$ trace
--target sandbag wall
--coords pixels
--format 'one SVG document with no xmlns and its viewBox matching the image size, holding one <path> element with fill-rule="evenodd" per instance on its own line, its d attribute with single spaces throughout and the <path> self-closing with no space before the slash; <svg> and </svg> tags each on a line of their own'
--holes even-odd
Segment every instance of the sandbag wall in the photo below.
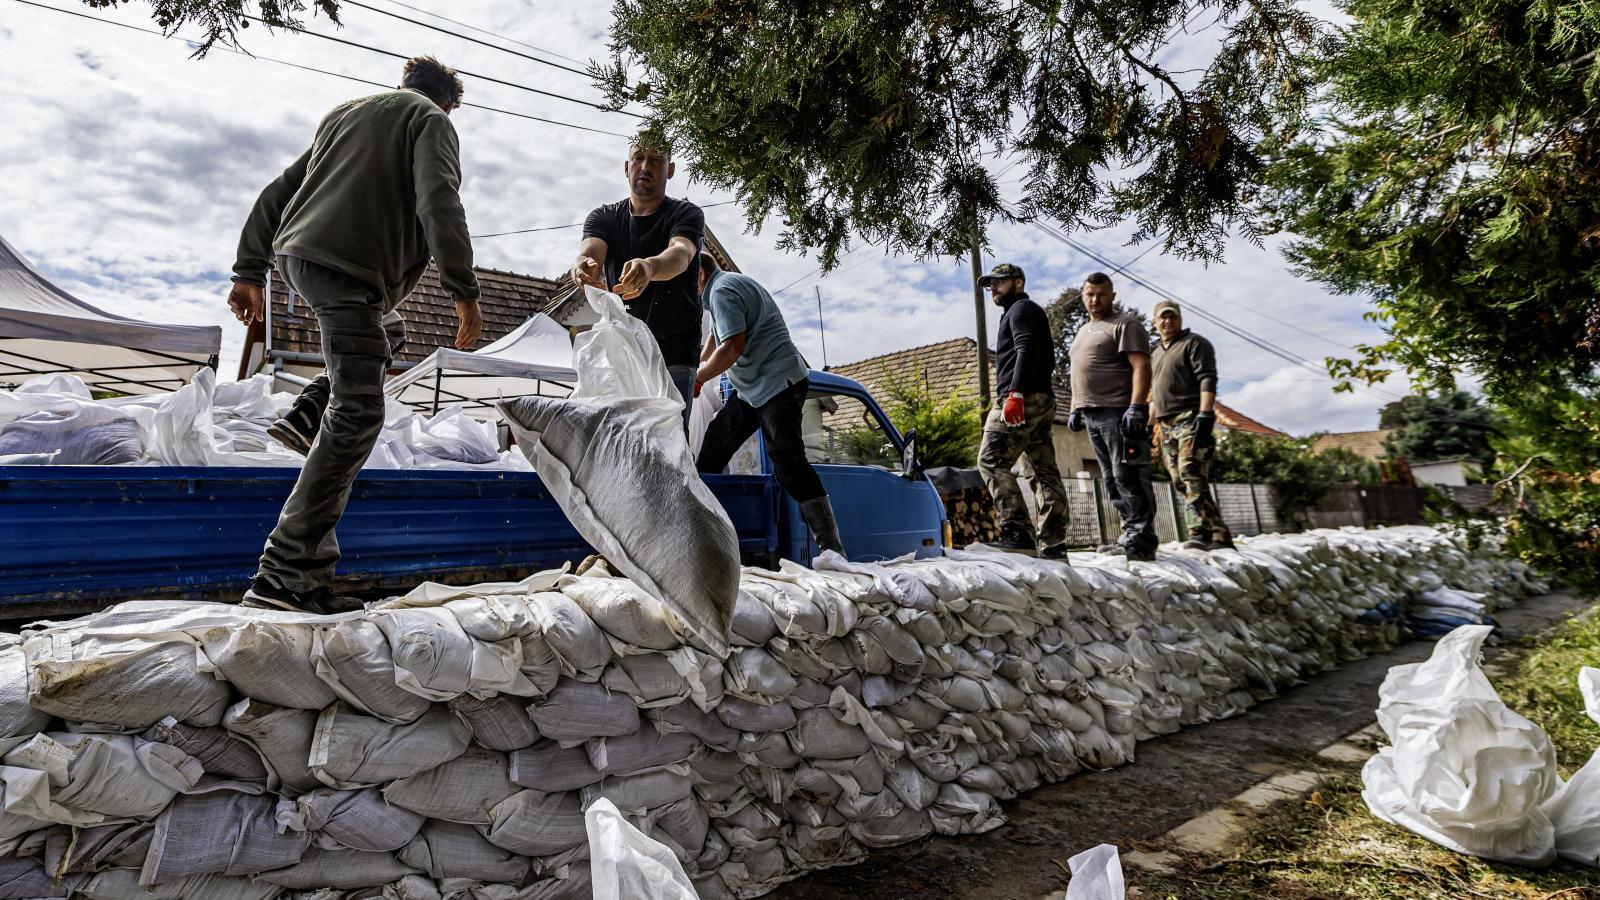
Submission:
<svg viewBox="0 0 1600 900">
<path fill-rule="evenodd" d="M 136 602 L 0 639 L 0 897 L 498 900 L 589 897 L 583 808 L 603 795 L 678 854 L 704 898 L 756 896 L 810 869 L 858 861 L 867 850 L 937 834 L 981 833 L 1004 823 L 999 802 L 1048 781 L 1132 760 L 1137 740 L 1237 713 L 1297 679 L 1398 641 L 1402 609 L 1423 592 L 1451 587 L 1509 602 L 1546 588 L 1524 567 L 1423 527 L 1248 539 L 1237 552 L 1165 554 L 1151 564 L 1083 555 L 1070 565 L 990 553 L 954 553 L 947 559 L 864 565 L 824 556 L 817 569 L 744 572 L 728 654 L 717 658 L 696 647 L 666 609 L 622 579 L 545 573 L 516 584 L 423 588 L 360 613 L 321 617 L 202 604 Z"/>
</svg>

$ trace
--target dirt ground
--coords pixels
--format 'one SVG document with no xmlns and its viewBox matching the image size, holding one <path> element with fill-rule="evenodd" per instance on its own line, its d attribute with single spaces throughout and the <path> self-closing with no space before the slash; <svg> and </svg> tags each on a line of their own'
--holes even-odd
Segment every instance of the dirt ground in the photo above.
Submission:
<svg viewBox="0 0 1600 900">
<path fill-rule="evenodd" d="M 1373 722 L 1378 688 L 1390 666 L 1426 659 L 1434 643 L 1415 641 L 1318 676 L 1241 716 L 1188 729 L 1139 744 L 1136 762 L 1110 771 L 1083 773 L 1004 803 L 1008 824 L 986 835 L 954 838 L 932 837 L 906 846 L 874 852 L 861 864 L 812 873 L 766 896 L 780 900 L 967 900 L 1002 898 L 1033 900 L 1066 887 L 1066 858 L 1100 843 L 1114 843 L 1126 853 L 1287 767 L 1297 767 L 1326 745 Z M 1556 592 L 1496 614 L 1505 633 L 1512 638 L 1536 633 L 1596 601 Z"/>
</svg>

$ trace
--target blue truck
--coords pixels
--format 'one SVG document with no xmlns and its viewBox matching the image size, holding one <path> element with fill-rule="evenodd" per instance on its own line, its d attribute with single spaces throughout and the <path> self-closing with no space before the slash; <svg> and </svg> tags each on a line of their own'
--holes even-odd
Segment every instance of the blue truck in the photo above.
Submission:
<svg viewBox="0 0 1600 900">
<path fill-rule="evenodd" d="M 216 599 L 237 597 L 254 571 L 257 557 L 299 470 L 280 468 L 0 466 L 0 618 L 76 613 L 127 599 Z M 580 559 L 591 552 L 534 472 L 366 470 L 359 476 L 338 532 L 343 554 L 336 589 L 357 594 L 404 590 L 425 579 L 455 583 L 510 579 Z M 805 415 L 808 452 L 832 498 L 843 541 L 853 560 L 940 555 L 948 540 L 948 524 L 939 495 L 916 461 L 914 432 L 902 436 L 860 383 L 814 370 Z M 817 550 L 795 503 L 778 488 L 758 434 L 732 469 L 745 473 L 705 476 L 736 528 L 746 564 L 775 566 L 779 559 L 810 560 Z"/>
</svg>

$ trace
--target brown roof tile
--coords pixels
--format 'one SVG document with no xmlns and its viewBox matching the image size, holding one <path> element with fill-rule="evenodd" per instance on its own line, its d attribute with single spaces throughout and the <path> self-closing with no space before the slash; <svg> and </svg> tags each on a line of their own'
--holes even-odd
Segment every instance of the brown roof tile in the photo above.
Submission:
<svg viewBox="0 0 1600 900">
<path fill-rule="evenodd" d="M 1318 452 L 1334 448 L 1346 449 L 1368 460 L 1376 461 L 1388 459 L 1388 455 L 1383 445 L 1384 439 L 1392 433 L 1392 429 L 1381 429 L 1373 431 L 1334 433 L 1319 435 L 1312 439 L 1312 448 Z"/>
</svg>

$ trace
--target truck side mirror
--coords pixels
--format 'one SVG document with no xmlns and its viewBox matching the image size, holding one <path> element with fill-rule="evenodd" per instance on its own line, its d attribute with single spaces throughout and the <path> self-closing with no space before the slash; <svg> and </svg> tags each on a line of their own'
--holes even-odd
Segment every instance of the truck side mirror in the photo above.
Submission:
<svg viewBox="0 0 1600 900">
<path fill-rule="evenodd" d="M 905 478 L 914 480 L 921 476 L 921 468 L 917 458 L 916 438 L 918 434 L 914 428 L 905 433 L 905 443 L 902 452 L 902 474 Z"/>
</svg>

